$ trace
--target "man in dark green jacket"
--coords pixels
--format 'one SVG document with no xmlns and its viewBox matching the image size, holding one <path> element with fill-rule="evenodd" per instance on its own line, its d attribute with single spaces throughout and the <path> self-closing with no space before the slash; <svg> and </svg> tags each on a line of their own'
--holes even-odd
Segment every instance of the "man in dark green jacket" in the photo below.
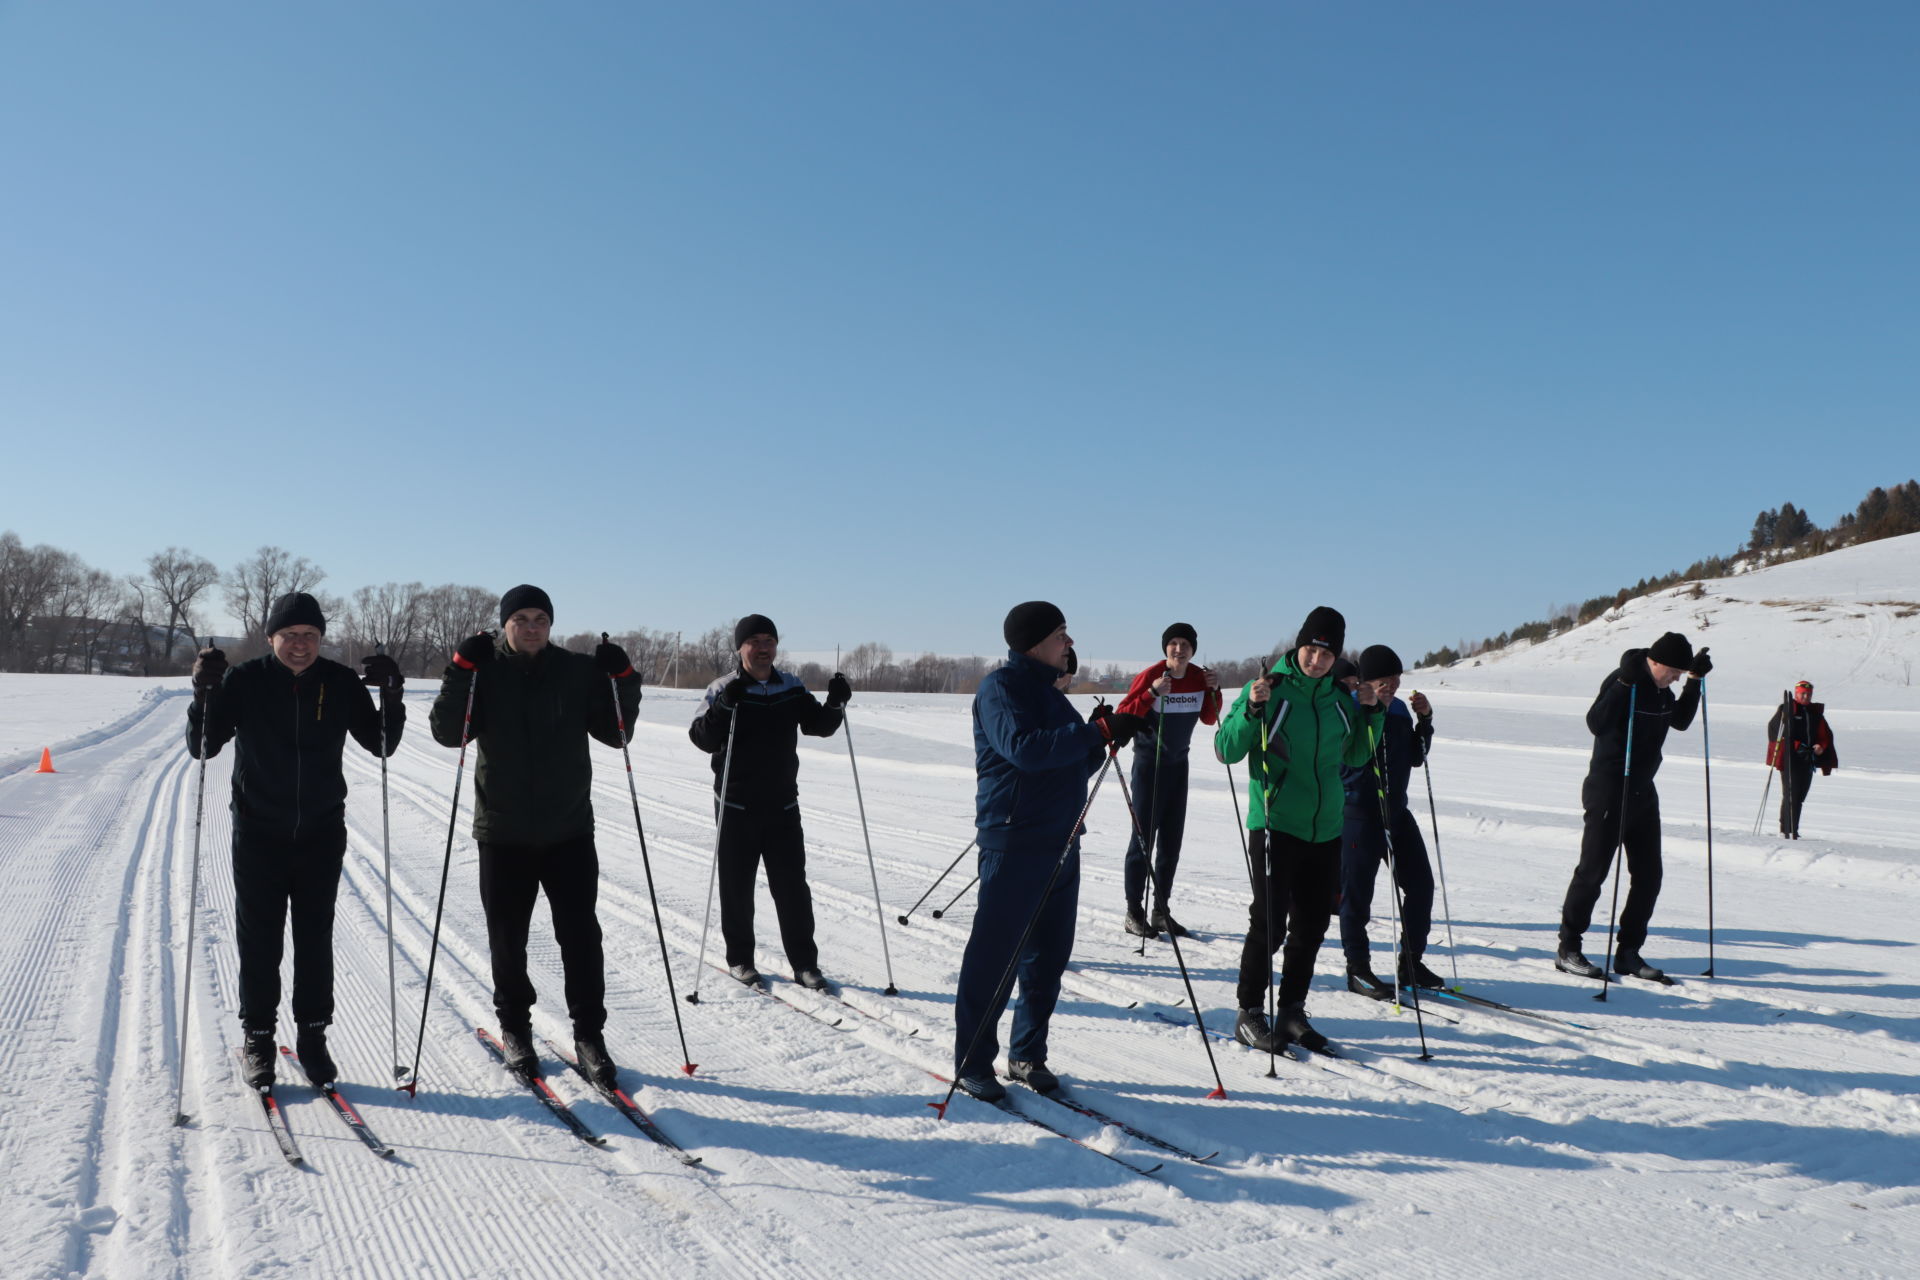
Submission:
<svg viewBox="0 0 1920 1280">
<path fill-rule="evenodd" d="M 469 690 L 475 690 L 466 736 L 476 745 L 474 838 L 479 850 L 481 898 L 487 921 L 496 1011 L 510 1067 L 523 1074 L 539 1074 L 529 1021 L 536 994 L 527 972 L 527 941 L 538 891 L 546 893 L 564 969 L 566 997 L 580 1063 L 597 1079 L 611 1086 L 617 1071 L 605 1047 L 604 960 L 596 909 L 598 869 L 590 791 L 593 772 L 586 737 L 621 748 L 623 723 L 631 731 L 641 699 L 640 680 L 620 646 L 602 642 L 591 657 L 549 644 L 553 605 L 544 590 L 523 584 L 502 596 L 500 638 L 482 633 L 461 643 L 446 671 L 429 719 L 433 736 L 442 746 L 460 746 Z M 620 702 L 617 717 L 609 679 Z"/>
<path fill-rule="evenodd" d="M 1306 1019 L 1304 1005 L 1316 958 L 1337 900 L 1344 803 L 1341 767 L 1365 765 L 1371 756 L 1370 724 L 1377 732 L 1381 711 L 1370 685 L 1357 686 L 1358 706 L 1328 678 L 1346 638 L 1344 617 L 1323 605 L 1311 611 L 1290 652 L 1244 689 L 1214 735 L 1217 755 L 1230 764 L 1252 757 L 1249 769 L 1250 878 L 1256 882 L 1239 974 L 1237 1039 L 1259 1050 L 1278 1051 L 1293 1041 L 1310 1050 L 1326 1048 L 1327 1041 Z M 1280 980 L 1278 1024 L 1270 1027 L 1262 1007 L 1271 979 L 1271 957 L 1284 935 L 1285 949 Z"/>
</svg>

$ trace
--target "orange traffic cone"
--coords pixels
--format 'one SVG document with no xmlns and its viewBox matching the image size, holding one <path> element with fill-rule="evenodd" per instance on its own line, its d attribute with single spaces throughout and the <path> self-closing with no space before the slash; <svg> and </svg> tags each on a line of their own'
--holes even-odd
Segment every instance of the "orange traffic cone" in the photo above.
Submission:
<svg viewBox="0 0 1920 1280">
<path fill-rule="evenodd" d="M 42 754 L 39 765 L 35 772 L 40 773 L 53 773 L 57 772 L 53 767 L 50 754 L 50 749 L 43 747 Z"/>
</svg>

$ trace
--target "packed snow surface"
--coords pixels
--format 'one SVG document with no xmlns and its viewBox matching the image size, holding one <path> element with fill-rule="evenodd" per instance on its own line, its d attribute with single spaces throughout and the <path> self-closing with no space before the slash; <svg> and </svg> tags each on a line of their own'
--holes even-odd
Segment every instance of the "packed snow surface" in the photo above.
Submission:
<svg viewBox="0 0 1920 1280">
<path fill-rule="evenodd" d="M 649 689 L 632 751 L 654 887 L 683 1016 L 693 1076 L 680 1051 L 621 753 L 594 747 L 613 1047 L 627 1091 L 706 1167 L 677 1164 L 545 1054 L 552 1086 L 607 1143 L 582 1144 L 501 1071 L 472 1035 L 493 1018 L 465 779 L 416 1099 L 392 1089 L 393 1062 L 412 1059 L 456 764 L 425 732 L 431 687 L 415 687 L 388 785 L 399 1028 L 390 1023 L 380 768 L 350 753 L 350 844 L 336 924 L 342 1089 L 397 1154 L 379 1160 L 302 1084 L 277 1089 L 307 1163 L 286 1164 L 231 1066 L 237 1033 L 226 795 L 230 752 L 206 767 L 197 914 L 190 909 L 200 769 L 185 754 L 183 682 L 0 676 L 0 858 L 8 887 L 0 931 L 0 1168 L 8 1186 L 0 1252 L 24 1276 L 1278 1276 L 1906 1276 L 1920 1247 L 1920 702 L 1909 670 L 1920 643 L 1920 539 L 1906 538 L 1652 597 L 1553 642 L 1408 679 L 1437 706 L 1431 777 L 1446 887 L 1429 962 L 1462 988 L 1555 1020 L 1430 1001 L 1417 1019 L 1344 992 L 1335 939 L 1323 953 L 1309 1012 L 1350 1056 L 1302 1063 L 1212 1041 L 1221 1100 L 1169 946 L 1134 949 L 1119 927 L 1127 811 L 1110 780 L 1090 815 L 1075 954 L 1053 1033 L 1053 1064 L 1085 1103 L 1210 1160 L 1197 1164 L 1027 1095 L 1020 1102 L 1097 1150 L 1085 1149 L 962 1096 L 935 1118 L 951 1046 L 951 995 L 972 912 L 968 855 L 901 927 L 896 921 L 971 840 L 973 781 L 967 698 L 861 694 L 849 716 L 887 930 L 884 952 L 845 738 L 803 741 L 801 788 L 823 961 L 846 1005 L 793 990 L 762 894 L 760 964 L 798 1009 L 741 987 L 698 959 L 713 837 L 707 761 L 686 741 L 694 694 Z M 1707 718 L 1671 738 L 1661 784 L 1667 876 L 1648 951 L 1681 985 L 1615 985 L 1606 1003 L 1550 966 L 1558 904 L 1577 853 L 1587 703 L 1621 652 L 1672 628 L 1713 649 Z M 1207 1025 L 1228 1031 L 1248 883 L 1227 776 L 1201 740 L 1174 910 L 1198 935 L 1182 948 Z M 1762 726 L 1781 689 L 1804 675 L 1828 705 L 1844 768 L 1814 784 L 1799 843 L 1775 839 Z M 535 922 L 536 1033 L 567 1043 L 557 954 L 541 912 Z M 1373 935 L 1383 973 L 1390 932 L 1384 878 Z M 183 1063 L 185 1127 L 174 1127 L 174 1078 Z M 40 745 L 54 746 L 57 775 L 32 773 Z M 1701 750 L 1711 731 L 1712 831 Z"/>
</svg>

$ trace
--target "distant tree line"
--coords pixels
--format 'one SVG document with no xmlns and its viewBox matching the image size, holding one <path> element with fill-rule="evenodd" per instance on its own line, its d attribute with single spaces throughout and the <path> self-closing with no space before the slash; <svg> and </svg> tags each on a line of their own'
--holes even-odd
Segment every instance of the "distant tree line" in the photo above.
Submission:
<svg viewBox="0 0 1920 1280">
<path fill-rule="evenodd" d="M 1442 666 L 1524 641 L 1541 641 L 1602 616 L 1630 601 L 1686 582 L 1725 577 L 1745 567 L 1750 568 L 1823 554 L 1848 546 L 1920 531 L 1920 484 L 1913 479 L 1890 488 L 1874 487 L 1853 512 L 1843 514 L 1831 527 L 1820 528 L 1804 510 L 1789 502 L 1759 513 L 1744 544 L 1729 555 L 1710 555 L 1681 570 L 1639 580 L 1636 584 L 1571 605 L 1550 606 L 1547 617 L 1477 641 L 1462 640 L 1458 647 L 1444 646 L 1422 656 L 1417 666 Z"/>
</svg>

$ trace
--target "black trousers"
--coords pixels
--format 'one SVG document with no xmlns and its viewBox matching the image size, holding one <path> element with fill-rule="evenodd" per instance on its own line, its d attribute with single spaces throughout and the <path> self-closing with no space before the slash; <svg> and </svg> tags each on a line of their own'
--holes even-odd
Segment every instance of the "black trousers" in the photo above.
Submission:
<svg viewBox="0 0 1920 1280">
<path fill-rule="evenodd" d="M 718 886 L 721 908 L 721 925 L 728 965 L 755 965 L 754 894 L 757 867 L 764 861 L 769 891 L 773 897 L 783 948 L 793 971 L 819 967 L 811 895 L 805 875 L 805 848 L 798 802 L 786 808 L 756 807 L 726 809 L 721 829 L 718 859 Z"/>
<path fill-rule="evenodd" d="M 484 843 L 479 844 L 480 894 L 487 921 L 496 1012 L 503 1030 L 528 1034 L 536 992 L 527 973 L 527 947 L 532 916 L 538 892 L 545 890 L 563 967 L 567 1007 L 576 1036 L 599 1033 L 606 1023 L 604 962 L 601 931 L 596 912 L 598 877 L 597 852 L 592 834 L 547 845 Z"/>
<path fill-rule="evenodd" d="M 334 1011 L 332 926 L 347 837 L 344 826 L 293 837 L 235 831 L 232 849 L 239 970 L 239 1005 L 244 1028 L 271 1031 L 275 1026 L 281 991 L 280 969 L 289 916 L 293 940 L 292 1014 L 296 1023 L 330 1023 Z"/>
<path fill-rule="evenodd" d="M 1564 899 L 1559 941 L 1563 949 L 1578 949 L 1591 920 L 1593 910 L 1609 873 L 1621 835 L 1622 780 L 1589 776 L 1583 786 L 1584 825 L 1580 858 Z M 1639 955 L 1662 884 L 1661 826 L 1658 794 L 1650 784 L 1625 796 L 1625 862 L 1630 884 L 1619 920 L 1616 954 Z"/>
<path fill-rule="evenodd" d="M 1783 835 L 1798 836 L 1801 813 L 1818 766 L 1811 755 L 1803 757 L 1795 755 L 1782 775 L 1780 818 L 1780 828 Z"/>
<path fill-rule="evenodd" d="M 1271 957 L 1285 939 L 1278 1000 L 1281 1007 L 1303 1004 L 1339 893 L 1341 839 L 1313 843 L 1281 832 L 1250 831 L 1250 854 L 1255 872 L 1249 926 L 1242 952 L 1237 994 L 1241 1009 L 1263 1008 L 1271 978 Z M 1275 931 L 1270 941 L 1267 926 L 1270 902 Z"/>
</svg>

